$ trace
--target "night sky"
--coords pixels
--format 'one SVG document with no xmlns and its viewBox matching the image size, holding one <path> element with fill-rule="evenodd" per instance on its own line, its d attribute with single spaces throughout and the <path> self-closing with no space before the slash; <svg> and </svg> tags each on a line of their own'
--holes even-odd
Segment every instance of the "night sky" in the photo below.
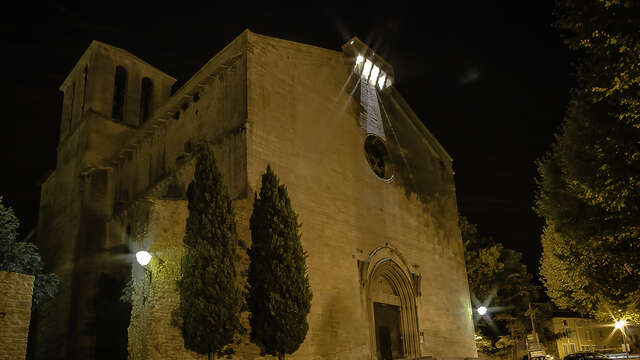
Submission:
<svg viewBox="0 0 640 360">
<path fill-rule="evenodd" d="M 257 33 L 336 50 L 351 37 L 358 36 L 394 66 L 396 74 L 396 87 L 429 129 L 453 157 L 459 208 L 483 233 L 523 253 L 530 271 L 537 274 L 540 251 L 539 237 L 542 223 L 532 211 L 536 173 L 534 161 L 547 151 L 562 120 L 571 84 L 568 52 L 564 47 L 558 33 L 551 27 L 553 1 L 460 1 L 422 2 L 426 7 L 414 7 L 394 1 L 377 4 L 367 2 L 309 5 L 292 7 L 268 1 L 257 7 L 241 1 L 224 3 L 219 6 L 199 7 L 186 2 L 132 7 L 131 3 L 102 2 L 98 5 L 71 7 L 58 3 L 39 4 L 26 1 L 20 9 L 5 13 L 0 28 L 5 65 L 1 90 L 2 111 L 0 148 L 1 160 L 0 193 L 6 205 L 12 206 L 23 223 L 21 233 L 25 234 L 36 225 L 39 199 L 39 183 L 55 166 L 62 98 L 58 88 L 93 39 L 99 40 L 129 51 L 184 83 L 212 57 L 246 28 Z"/>
</svg>

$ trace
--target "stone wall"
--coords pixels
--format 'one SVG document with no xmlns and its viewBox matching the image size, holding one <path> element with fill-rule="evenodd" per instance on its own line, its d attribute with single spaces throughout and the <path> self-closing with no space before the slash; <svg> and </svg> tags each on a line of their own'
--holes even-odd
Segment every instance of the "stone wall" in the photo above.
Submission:
<svg viewBox="0 0 640 360">
<path fill-rule="evenodd" d="M 203 358 L 184 349 L 184 342 L 179 329 L 172 325 L 172 313 L 179 305 L 179 295 L 176 285 L 178 278 L 182 253 L 182 242 L 186 222 L 187 206 L 185 200 L 154 200 L 149 205 L 148 226 L 140 227 L 135 236 L 135 243 L 155 255 L 150 263 L 145 267 L 134 264 L 132 275 L 133 279 L 132 314 L 129 329 L 129 359 L 196 359 Z M 146 244 L 149 239 L 153 240 Z"/>
<path fill-rule="evenodd" d="M 34 358 L 39 359 L 83 359 L 95 357 L 98 326 L 94 301 L 101 273 L 112 275 L 121 264 L 121 251 L 126 251 L 126 233 L 129 222 L 125 219 L 132 203 L 156 191 L 159 183 L 167 184 L 167 177 L 175 177 L 175 169 L 183 167 L 185 159 L 190 157 L 191 145 L 203 140 L 229 139 L 228 133 L 235 139 L 233 147 L 227 147 L 221 155 L 244 162 L 244 135 L 241 124 L 246 120 L 244 100 L 244 62 L 237 55 L 241 41 L 237 41 L 206 66 L 215 68 L 215 73 L 208 71 L 205 77 L 197 75 L 179 91 L 169 96 L 173 79 L 127 52 L 105 44 L 93 42 L 62 86 L 65 96 L 63 107 L 71 104 L 70 97 L 75 94 L 73 118 L 70 109 L 63 111 L 62 127 L 56 170 L 42 185 L 37 242 L 49 270 L 61 276 L 61 286 L 57 296 L 47 305 L 48 311 L 39 311 L 34 322 Z M 111 119 L 115 68 L 118 64 L 125 66 L 129 75 L 123 122 Z M 152 105 L 154 115 L 144 123 L 139 123 L 140 85 L 141 77 L 150 77 L 154 82 Z M 233 191 L 246 193 L 246 178 L 240 170 L 233 182 Z M 83 75 L 85 64 L 88 68 L 87 78 Z"/>
<path fill-rule="evenodd" d="M 0 314 L 0 360 L 13 360 L 24 359 L 26 355 L 30 318 L 31 316 L 31 311 L 34 276 L 2 271 L 0 271 Z"/>
<path fill-rule="evenodd" d="M 385 129 L 389 133 L 389 149 L 404 158 L 397 158 L 393 181 L 381 181 L 369 168 L 363 149 L 364 136 L 358 123 L 359 108 L 346 83 L 349 75 L 342 53 L 247 33 L 247 115 L 246 135 L 228 135 L 216 142 L 216 157 L 234 198 L 239 239 L 250 247 L 249 221 L 253 192 L 259 188 L 260 175 L 269 163 L 288 189 L 293 206 L 302 224 L 302 243 L 308 254 L 307 262 L 313 297 L 307 338 L 291 359 L 375 359 L 375 331 L 372 324 L 372 301 L 368 285 L 378 265 L 387 259 L 393 259 L 408 284 L 402 290 L 410 292 L 411 317 L 415 318 L 413 346 L 417 355 L 432 356 L 442 359 L 457 359 L 476 356 L 463 250 L 459 231 L 451 160 L 398 94 L 391 91 L 384 95 Z M 155 198 L 151 209 L 146 232 L 142 237 L 152 251 L 163 254 L 164 263 L 151 264 L 148 272 L 138 269 L 134 275 L 137 293 L 129 332 L 131 357 L 137 359 L 182 358 L 198 359 L 197 355 L 183 349 L 179 331 L 171 325 L 171 312 L 179 303 L 174 273 L 179 267 L 186 206 L 182 201 Z M 201 119 L 188 112 L 179 120 L 185 132 L 217 126 L 235 117 L 208 114 L 201 109 Z M 259 350 L 244 338 L 234 358 L 259 359 Z M 239 92 L 231 90 L 226 101 L 240 105 Z M 246 253 L 240 252 L 239 273 L 247 266 Z M 211 96 L 203 91 L 201 102 L 188 108 L 199 108 Z M 226 150 L 245 147 L 247 152 Z M 235 138 L 240 138 L 240 146 L 234 146 Z M 239 191 L 246 184 L 248 192 Z"/>
<path fill-rule="evenodd" d="M 371 359 L 375 357 L 375 331 L 372 326 L 371 295 L 366 291 L 368 278 L 359 272 L 359 263 L 375 268 L 378 249 L 389 249 L 389 253 L 399 255 L 397 263 L 410 279 L 414 278 L 419 288 L 415 295 L 419 340 L 419 353 L 443 359 L 476 357 L 468 288 L 461 237 L 457 222 L 456 198 L 451 160 L 392 87 L 380 94 L 389 151 L 400 155 L 394 159 L 394 177 L 389 181 L 380 180 L 372 171 L 365 157 L 364 142 L 366 136 L 359 124 L 361 107 L 356 91 L 349 82 L 351 69 L 343 53 L 250 33 L 247 42 L 247 96 L 248 100 L 247 171 L 249 189 L 258 189 L 261 174 L 269 163 L 288 189 L 292 204 L 302 224 L 302 244 L 308 254 L 307 263 L 313 294 L 309 332 L 304 343 L 292 358 L 299 359 Z"/>
</svg>

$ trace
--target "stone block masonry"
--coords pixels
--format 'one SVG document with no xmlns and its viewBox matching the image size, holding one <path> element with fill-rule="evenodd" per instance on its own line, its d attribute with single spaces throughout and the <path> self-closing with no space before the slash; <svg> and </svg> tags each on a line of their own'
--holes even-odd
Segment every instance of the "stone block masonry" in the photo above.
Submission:
<svg viewBox="0 0 640 360">
<path fill-rule="evenodd" d="M 358 85 L 353 66 L 359 54 L 368 56 L 374 52 L 356 38 L 344 45 L 341 52 L 255 34 L 247 30 L 226 46 L 171 96 L 169 91 L 174 79 L 124 50 L 94 41 L 61 88 L 65 93 L 56 171 L 43 183 L 37 241 L 44 259 L 66 284 L 37 325 L 34 358 L 47 360 L 94 359 L 107 337 L 101 330 L 111 322 L 99 321 L 93 301 L 97 294 L 96 282 L 102 274 L 114 276 L 132 271 L 133 291 L 127 346 L 130 359 L 205 359 L 184 348 L 183 336 L 173 322 L 173 312 L 181 301 L 177 287 L 188 208 L 186 190 L 193 177 L 194 145 L 204 141 L 212 147 L 234 203 L 239 241 L 237 272 L 244 287 L 249 261 L 245 250 L 251 246 L 250 219 L 254 194 L 260 187 L 260 178 L 268 163 L 287 187 L 293 208 L 298 213 L 313 297 L 307 336 L 290 360 L 375 360 L 388 350 L 405 359 L 429 356 L 442 360 L 461 360 L 476 356 L 472 316 L 456 202 L 452 159 L 392 85 L 380 91 Z M 130 87 L 120 116 L 112 116 L 116 70 L 125 67 Z M 154 81 L 153 114 L 143 121 L 139 115 L 142 78 Z M 235 360 L 265 359 L 246 333 L 236 348 Z M 155 256 L 145 269 L 136 264 L 134 253 L 143 248 Z M 375 127 L 362 127 L 363 115 L 375 115 Z M 85 112 L 81 103 L 71 97 L 86 87 Z"/>
<path fill-rule="evenodd" d="M 12 272 L 0 271 L 0 360 L 12 360 L 25 359 L 26 353 L 31 313 L 33 286 L 35 277 L 31 275 L 26 275 Z"/>
</svg>

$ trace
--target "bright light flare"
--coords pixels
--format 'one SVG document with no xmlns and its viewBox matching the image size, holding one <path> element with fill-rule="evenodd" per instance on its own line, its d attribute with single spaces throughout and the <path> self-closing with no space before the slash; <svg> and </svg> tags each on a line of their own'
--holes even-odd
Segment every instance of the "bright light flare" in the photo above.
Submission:
<svg viewBox="0 0 640 360">
<path fill-rule="evenodd" d="M 480 306 L 477 310 L 478 314 L 481 315 L 481 316 L 486 314 L 488 309 L 484 306 Z"/>
<path fill-rule="evenodd" d="M 392 81 L 388 74 L 372 61 L 359 53 L 356 58 L 356 62 L 354 66 L 354 71 L 359 72 L 362 79 L 369 82 L 371 85 L 376 86 L 381 90 L 382 90 L 392 85 Z"/>
<path fill-rule="evenodd" d="M 381 74 L 379 78 L 378 79 L 378 87 L 383 90 L 385 82 L 386 78 L 386 74 L 383 72 L 381 72 Z"/>
<path fill-rule="evenodd" d="M 368 79 L 373 65 L 371 61 L 367 59 L 366 58 L 365 63 L 363 69 L 362 76 L 363 78 Z"/>
<path fill-rule="evenodd" d="M 627 321 L 623 319 L 615 321 L 614 327 L 617 329 L 621 329 L 625 327 L 627 325 Z"/>
<path fill-rule="evenodd" d="M 143 266 L 147 265 L 150 261 L 152 257 L 152 256 L 149 252 L 142 250 L 143 251 L 138 251 L 136 254 L 136 259 L 139 264 Z"/>
<path fill-rule="evenodd" d="M 374 65 L 373 66 L 371 71 L 371 75 L 369 81 L 369 82 L 371 85 L 375 85 L 377 81 L 379 73 L 380 73 L 380 69 L 378 66 Z"/>
</svg>

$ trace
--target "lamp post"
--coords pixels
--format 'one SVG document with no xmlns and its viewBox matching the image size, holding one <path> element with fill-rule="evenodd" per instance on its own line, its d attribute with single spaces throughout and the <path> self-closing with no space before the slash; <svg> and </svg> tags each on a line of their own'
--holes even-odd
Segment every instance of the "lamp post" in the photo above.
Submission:
<svg viewBox="0 0 640 360">
<path fill-rule="evenodd" d="M 145 279 L 142 284 L 142 295 L 143 303 L 146 303 L 147 299 L 146 283 L 148 282 L 150 288 L 152 279 L 152 272 L 145 266 L 150 263 L 152 256 L 149 252 L 144 250 L 140 250 L 135 254 L 137 262 L 140 264 L 143 270 Z"/>
<path fill-rule="evenodd" d="M 621 331 L 623 339 L 623 347 L 626 353 L 628 359 L 629 352 L 629 348 L 626 341 L 626 335 L 625 328 L 627 324 L 627 322 L 624 318 L 619 320 L 615 321 L 614 327 L 619 330 Z"/>
</svg>

